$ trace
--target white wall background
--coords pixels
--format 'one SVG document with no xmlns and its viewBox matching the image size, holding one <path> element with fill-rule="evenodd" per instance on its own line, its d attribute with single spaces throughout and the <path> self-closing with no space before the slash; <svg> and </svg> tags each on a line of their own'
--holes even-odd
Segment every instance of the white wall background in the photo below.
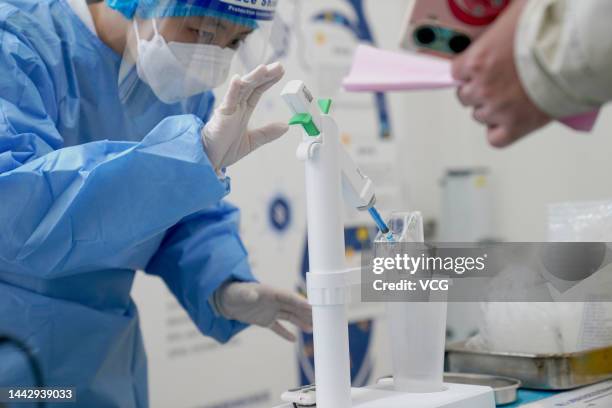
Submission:
<svg viewBox="0 0 612 408">
<path fill-rule="evenodd" d="M 546 239 L 546 205 L 554 202 L 612 199 L 612 159 L 612 108 L 605 108 L 592 135 L 577 133 L 557 124 L 535 133 L 512 147 L 500 150 L 492 148 L 487 144 L 484 129 L 471 120 L 471 112 L 461 107 L 455 98 L 454 92 L 445 91 L 437 93 L 418 93 L 393 96 L 400 101 L 394 107 L 401 106 L 401 111 L 394 111 L 393 117 L 403 134 L 399 135 L 406 160 L 402 162 L 406 179 L 410 190 L 410 203 L 412 207 L 420 209 L 428 216 L 438 217 L 440 209 L 440 188 L 438 183 L 447 167 L 476 166 L 486 166 L 491 169 L 499 237 L 510 241 L 534 241 Z"/>
</svg>

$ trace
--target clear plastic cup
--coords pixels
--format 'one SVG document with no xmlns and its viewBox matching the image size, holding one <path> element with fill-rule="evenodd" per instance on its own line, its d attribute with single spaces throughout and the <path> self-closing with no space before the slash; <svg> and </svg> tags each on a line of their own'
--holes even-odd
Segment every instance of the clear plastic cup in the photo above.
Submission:
<svg viewBox="0 0 612 408">
<path fill-rule="evenodd" d="M 386 304 L 388 322 L 390 334 L 395 389 L 402 392 L 425 393 L 443 391 L 444 351 L 445 346 L 447 311 L 447 303 L 437 298 L 435 302 L 430 298 L 422 302 L 390 302 Z M 408 212 L 406 213 L 393 213 L 389 221 L 389 227 L 393 235 L 393 242 L 424 242 L 423 225 L 421 212 Z M 388 234 L 379 234 L 377 242 L 390 242 Z"/>
</svg>

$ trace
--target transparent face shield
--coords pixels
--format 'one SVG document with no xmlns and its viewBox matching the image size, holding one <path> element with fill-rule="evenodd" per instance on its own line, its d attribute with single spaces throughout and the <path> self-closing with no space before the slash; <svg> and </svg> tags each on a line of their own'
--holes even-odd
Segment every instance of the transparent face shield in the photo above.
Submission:
<svg viewBox="0 0 612 408">
<path fill-rule="evenodd" d="M 231 72 L 243 74 L 261 64 L 269 62 L 271 51 L 271 36 L 273 32 L 276 0 L 186 0 L 182 1 L 154 0 L 139 3 L 127 35 L 127 44 L 120 72 L 120 91 L 124 100 L 136 87 L 135 78 L 146 84 L 159 100 L 165 103 L 176 103 L 214 89 L 224 84 Z"/>
</svg>

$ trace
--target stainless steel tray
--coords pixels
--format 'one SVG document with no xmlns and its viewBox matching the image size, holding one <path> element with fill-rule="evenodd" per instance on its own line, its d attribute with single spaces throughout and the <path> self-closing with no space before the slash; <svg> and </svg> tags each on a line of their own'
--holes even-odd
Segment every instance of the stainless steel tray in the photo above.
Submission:
<svg viewBox="0 0 612 408">
<path fill-rule="evenodd" d="M 518 390 L 521 386 L 521 381 L 513 378 L 476 374 L 454 373 L 445 372 L 442 380 L 446 383 L 485 386 L 493 389 L 496 406 L 502 406 L 516 402 L 518 398 Z M 376 383 L 381 384 L 393 380 L 393 376 L 386 376 L 378 379 Z"/>
<path fill-rule="evenodd" d="M 518 390 L 521 386 L 521 381 L 513 378 L 478 374 L 450 373 L 444 373 L 444 382 L 461 384 L 486 386 L 491 387 L 494 391 L 495 401 L 497 406 L 507 405 L 516 402 L 518 398 Z"/>
<path fill-rule="evenodd" d="M 531 354 L 481 351 L 467 348 L 465 342 L 448 345 L 446 352 L 446 363 L 447 371 L 454 372 L 482 374 L 515 378 L 521 380 L 524 388 L 543 390 L 567 390 L 603 381 L 612 378 L 612 347 L 575 353 L 559 354 Z"/>
</svg>

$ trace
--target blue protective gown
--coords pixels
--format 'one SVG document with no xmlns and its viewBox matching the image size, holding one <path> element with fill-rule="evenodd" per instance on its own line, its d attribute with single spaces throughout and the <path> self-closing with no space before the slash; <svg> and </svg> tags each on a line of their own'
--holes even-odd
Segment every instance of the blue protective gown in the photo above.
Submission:
<svg viewBox="0 0 612 408">
<path fill-rule="evenodd" d="M 41 364 L 46 385 L 77 388 L 77 402 L 66 407 L 147 407 L 146 361 L 135 306 L 129 296 L 136 268 L 161 277 L 203 333 L 223 342 L 245 326 L 216 316 L 207 300 L 225 280 L 253 280 L 237 229 L 237 210 L 220 200 L 229 192 L 228 181 L 219 181 L 203 150 L 199 134 L 214 102 L 211 93 L 174 105 L 162 105 L 142 82 L 123 103 L 119 100 L 118 75 L 121 58 L 91 33 L 63 0 L 2 0 L 0 6 L 0 332 L 26 341 Z M 32 385 L 32 377 L 21 353 L 14 349 L 0 346 L 0 386 Z"/>
</svg>

